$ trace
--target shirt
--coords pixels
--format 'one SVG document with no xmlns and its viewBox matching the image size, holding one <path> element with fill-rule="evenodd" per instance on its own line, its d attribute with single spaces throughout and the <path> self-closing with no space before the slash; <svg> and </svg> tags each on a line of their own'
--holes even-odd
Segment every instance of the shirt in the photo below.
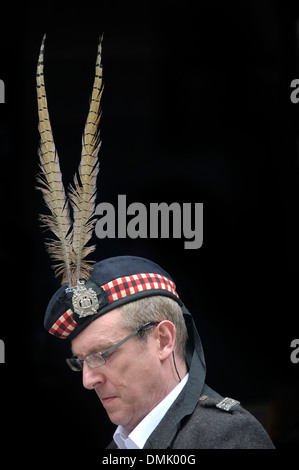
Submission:
<svg viewBox="0 0 299 470">
<path fill-rule="evenodd" d="M 119 449 L 142 449 L 148 438 L 160 422 L 168 410 L 174 402 L 188 381 L 189 374 L 187 373 L 185 377 L 181 381 L 153 410 L 149 413 L 145 417 L 130 433 L 124 429 L 121 425 L 118 426 L 114 434 L 113 438 Z"/>
</svg>

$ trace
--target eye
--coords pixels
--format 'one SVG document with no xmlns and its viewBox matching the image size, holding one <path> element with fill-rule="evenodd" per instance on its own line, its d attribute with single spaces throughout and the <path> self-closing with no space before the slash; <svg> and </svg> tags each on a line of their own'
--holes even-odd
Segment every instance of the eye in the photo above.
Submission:
<svg viewBox="0 0 299 470">
<path fill-rule="evenodd" d="M 108 350 L 101 354 L 104 358 L 106 362 L 110 361 L 112 356 L 114 356 L 118 351 L 118 349 L 115 350 L 110 352 L 109 350 Z"/>
<path fill-rule="evenodd" d="M 85 359 L 86 363 L 91 367 L 98 367 L 105 364 L 105 360 L 101 354 L 102 353 L 96 352 L 96 353 L 92 353 L 86 356 Z"/>
</svg>

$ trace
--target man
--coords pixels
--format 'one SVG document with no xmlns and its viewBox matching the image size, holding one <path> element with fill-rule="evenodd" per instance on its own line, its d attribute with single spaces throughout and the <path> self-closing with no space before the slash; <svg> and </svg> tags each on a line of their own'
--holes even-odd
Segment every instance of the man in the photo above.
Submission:
<svg viewBox="0 0 299 470">
<path fill-rule="evenodd" d="M 205 384 L 205 361 L 200 339 L 191 315 L 179 298 L 173 280 L 160 266 L 146 259 L 128 256 L 112 258 L 95 264 L 90 272 L 90 263 L 85 259 L 94 249 L 89 243 L 93 229 L 99 165 L 98 154 L 100 146 L 99 123 L 101 114 L 102 76 L 101 52 L 102 37 L 99 42 L 95 70 L 95 76 L 88 114 L 83 134 L 81 159 L 74 183 L 69 192 L 65 192 L 49 116 L 43 71 L 45 35 L 41 45 L 36 74 L 40 138 L 40 171 L 38 181 L 50 214 L 41 216 L 41 221 L 56 237 L 47 242 L 47 248 L 54 262 L 56 276 L 62 275 L 62 285 L 52 298 L 46 311 L 45 326 L 50 333 L 62 339 L 68 338 L 72 341 L 73 357 L 67 361 L 73 370 L 82 371 L 84 387 L 96 391 L 112 422 L 118 426 L 110 448 L 273 448 L 272 443 L 260 424 L 234 400 L 221 397 Z"/>
<path fill-rule="evenodd" d="M 108 448 L 156 449 L 239 448 L 273 448 L 273 444 L 265 431 L 255 418 L 240 406 L 236 400 L 221 397 L 205 384 L 205 363 L 201 342 L 191 315 L 179 298 L 173 280 L 160 266 L 144 258 L 123 256 L 108 259 L 95 264 L 88 280 L 81 283 L 76 290 L 66 289 L 65 284 L 53 296 L 46 311 L 45 328 L 57 337 L 71 339 L 73 356 L 66 361 L 73 370 L 82 371 L 84 387 L 96 392 L 110 419 L 118 427 Z"/>
</svg>

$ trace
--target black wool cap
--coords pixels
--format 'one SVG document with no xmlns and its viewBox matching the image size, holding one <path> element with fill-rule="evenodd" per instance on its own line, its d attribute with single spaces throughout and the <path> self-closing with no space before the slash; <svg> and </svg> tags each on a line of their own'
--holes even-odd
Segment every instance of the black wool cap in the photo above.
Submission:
<svg viewBox="0 0 299 470">
<path fill-rule="evenodd" d="M 170 275 L 157 264 L 147 259 L 133 256 L 119 256 L 106 259 L 95 264 L 91 271 L 89 280 L 82 284 L 82 290 L 68 292 L 67 285 L 61 286 L 51 299 L 46 310 L 44 325 L 47 331 L 57 337 L 72 339 L 98 317 L 124 304 L 152 295 L 163 295 L 172 298 L 182 305 L 177 293 L 175 284 Z"/>
</svg>

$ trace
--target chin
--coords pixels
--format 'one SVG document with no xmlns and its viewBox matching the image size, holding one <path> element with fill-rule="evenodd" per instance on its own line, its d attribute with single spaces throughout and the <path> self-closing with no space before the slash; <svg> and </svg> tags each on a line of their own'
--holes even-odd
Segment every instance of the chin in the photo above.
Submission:
<svg viewBox="0 0 299 470">
<path fill-rule="evenodd" d="M 112 423 L 118 426 L 121 425 L 126 431 L 130 432 L 137 426 L 138 422 L 139 421 L 136 422 L 130 417 L 121 413 L 116 412 L 114 413 L 108 413 L 109 418 Z"/>
</svg>

